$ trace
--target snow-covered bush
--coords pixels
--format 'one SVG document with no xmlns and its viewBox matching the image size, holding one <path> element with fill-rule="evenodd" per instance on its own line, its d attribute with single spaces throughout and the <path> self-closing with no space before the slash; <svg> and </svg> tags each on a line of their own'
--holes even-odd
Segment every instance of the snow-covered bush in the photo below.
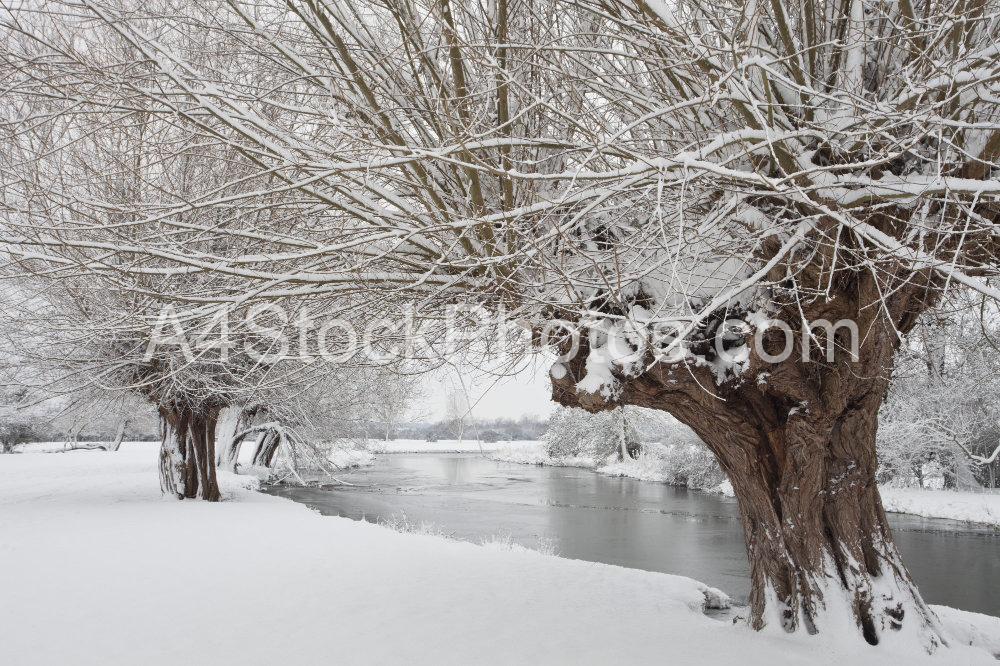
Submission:
<svg viewBox="0 0 1000 666">
<path fill-rule="evenodd" d="M 32 429 L 29 424 L 16 421 L 5 420 L 0 425 L 0 453 L 10 453 L 14 452 L 15 447 L 31 440 Z"/>
<path fill-rule="evenodd" d="M 504 459 L 538 463 L 579 464 L 584 461 L 601 466 L 602 473 L 703 489 L 713 489 L 727 479 L 714 456 L 691 429 L 669 417 L 640 408 L 625 408 L 592 414 L 580 409 L 561 408 L 552 415 L 546 437 L 546 457 L 540 457 L 527 449 L 505 452 Z M 626 442 L 626 455 L 622 455 L 621 443 L 623 435 Z M 639 445 L 640 438 L 650 443 Z"/>
<path fill-rule="evenodd" d="M 369 465 L 374 462 L 374 456 L 371 451 L 367 449 L 363 441 L 354 439 L 340 439 L 336 440 L 317 442 L 314 446 L 315 451 L 321 454 L 322 460 L 340 469 Z"/>
<path fill-rule="evenodd" d="M 633 424 L 634 419 L 633 410 L 626 408 L 618 408 L 613 410 L 595 413 L 589 413 L 581 409 L 569 408 L 561 408 L 556 411 L 550 421 L 545 436 L 548 455 L 553 459 L 587 457 L 599 462 L 615 455 L 621 460 L 623 450 L 633 457 L 638 453 L 638 434 Z"/>
<path fill-rule="evenodd" d="M 719 466 L 714 456 L 692 430 L 677 422 L 661 423 L 658 441 L 646 444 L 636 459 L 607 465 L 599 471 L 604 473 L 706 490 L 713 490 L 726 480 L 726 476 Z"/>
<path fill-rule="evenodd" d="M 661 458 L 664 468 L 669 471 L 672 476 L 669 482 L 675 485 L 684 485 L 691 488 L 707 489 L 714 488 L 727 479 L 719 466 L 715 458 L 700 440 L 692 435 L 692 437 L 674 442 L 663 449 L 664 453 Z"/>
</svg>

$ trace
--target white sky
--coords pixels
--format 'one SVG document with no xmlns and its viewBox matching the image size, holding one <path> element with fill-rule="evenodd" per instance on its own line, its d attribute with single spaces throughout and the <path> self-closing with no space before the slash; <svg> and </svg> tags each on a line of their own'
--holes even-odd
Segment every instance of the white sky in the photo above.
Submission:
<svg viewBox="0 0 1000 666">
<path fill-rule="evenodd" d="M 547 372 L 552 361 L 540 356 L 536 356 L 525 361 L 519 372 L 509 376 L 497 376 L 472 367 L 444 368 L 429 376 L 425 381 L 426 400 L 424 409 L 415 408 L 413 417 L 433 421 L 444 418 L 449 394 L 454 391 L 468 393 L 472 417 L 485 419 L 500 418 L 519 418 L 526 415 L 546 416 L 556 407 L 551 398 L 551 389 Z"/>
</svg>

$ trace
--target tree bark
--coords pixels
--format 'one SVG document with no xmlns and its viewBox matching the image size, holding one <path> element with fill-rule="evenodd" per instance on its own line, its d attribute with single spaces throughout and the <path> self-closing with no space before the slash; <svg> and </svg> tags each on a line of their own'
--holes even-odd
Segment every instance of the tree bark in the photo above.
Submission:
<svg viewBox="0 0 1000 666">
<path fill-rule="evenodd" d="M 208 501 L 218 501 L 221 497 L 217 482 L 215 460 L 215 432 L 219 408 L 207 406 L 174 406 L 160 406 L 162 436 L 159 469 L 162 492 L 174 495 L 179 499 L 196 498 Z"/>
</svg>

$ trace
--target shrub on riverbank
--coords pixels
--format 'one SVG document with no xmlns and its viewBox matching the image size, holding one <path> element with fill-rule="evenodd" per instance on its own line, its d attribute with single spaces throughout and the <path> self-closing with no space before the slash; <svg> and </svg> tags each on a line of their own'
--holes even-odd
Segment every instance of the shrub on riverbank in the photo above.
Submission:
<svg viewBox="0 0 1000 666">
<path fill-rule="evenodd" d="M 690 429 L 676 422 L 662 422 L 658 431 L 659 441 L 646 443 L 635 458 L 620 459 L 617 447 L 606 442 L 596 442 L 598 430 L 590 420 L 577 418 L 576 410 L 565 410 L 564 414 L 553 416 L 552 423 L 556 426 L 549 431 L 559 438 L 554 442 L 518 443 L 499 447 L 490 457 L 497 460 L 516 463 L 590 468 L 603 474 L 653 481 L 716 492 L 726 478 L 714 457 Z"/>
</svg>

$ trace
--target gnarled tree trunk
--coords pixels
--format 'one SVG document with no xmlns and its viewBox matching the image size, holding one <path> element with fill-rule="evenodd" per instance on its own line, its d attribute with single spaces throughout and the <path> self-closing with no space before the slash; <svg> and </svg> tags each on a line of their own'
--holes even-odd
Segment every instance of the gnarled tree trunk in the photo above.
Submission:
<svg viewBox="0 0 1000 666">
<path fill-rule="evenodd" d="M 837 336 L 834 358 L 803 361 L 802 348 L 815 344 L 825 349 L 825 337 L 798 336 L 792 355 L 773 363 L 775 341 L 786 341 L 783 332 L 764 335 L 764 354 L 751 354 L 739 372 L 721 380 L 706 355 L 667 364 L 650 358 L 638 375 L 614 370 L 615 384 L 595 393 L 577 388 L 586 375 L 590 341 L 583 339 L 579 353 L 552 373 L 553 398 L 562 404 L 597 411 L 627 404 L 667 411 L 694 430 L 711 450 L 730 479 L 739 505 L 751 572 L 750 625 L 756 629 L 779 627 L 787 631 L 817 632 L 834 625 L 853 624 L 864 639 L 873 645 L 897 637 L 918 638 L 929 651 L 945 643 L 937 618 L 921 598 L 894 545 L 876 483 L 876 436 L 878 411 L 887 389 L 899 330 L 907 331 L 906 303 L 897 303 L 896 329 L 886 325 L 880 314 L 859 308 L 854 312 L 864 336 L 856 355 L 843 352 Z"/>
<path fill-rule="evenodd" d="M 160 407 L 162 437 L 159 466 L 161 487 L 163 492 L 175 495 L 178 499 L 197 498 L 209 501 L 219 501 L 220 497 L 216 474 L 215 457 L 215 432 L 219 408 L 210 406 L 169 405 Z"/>
<path fill-rule="evenodd" d="M 802 627 L 812 634 L 830 619 L 823 616 L 848 610 L 867 642 L 877 645 L 885 635 L 902 630 L 905 622 L 923 634 L 933 647 L 941 639 L 937 621 L 920 596 L 894 546 L 876 483 L 875 437 L 879 399 L 878 395 L 836 414 L 824 414 L 820 410 L 796 412 L 774 420 L 742 414 L 740 418 L 725 418 L 718 412 L 689 422 L 716 455 L 731 481 L 739 503 L 751 571 L 751 625 L 758 630 L 772 622 L 789 631 Z"/>
<path fill-rule="evenodd" d="M 729 476 L 737 498 L 746 542 L 751 576 L 750 623 L 756 630 L 775 625 L 791 632 L 801 628 L 813 634 L 838 618 L 852 617 L 865 640 L 873 645 L 908 626 L 915 629 L 929 649 L 943 642 L 937 620 L 917 591 L 894 545 L 876 485 L 875 435 L 881 394 L 876 393 L 834 414 L 819 407 L 794 409 L 780 401 L 770 404 L 763 400 L 724 403 L 706 393 L 701 401 L 678 394 L 668 378 L 658 391 L 645 380 L 626 390 L 632 404 L 668 410 L 702 437 Z M 594 408 L 567 388 L 573 375 L 554 381 L 557 399 L 564 404 Z"/>
</svg>

